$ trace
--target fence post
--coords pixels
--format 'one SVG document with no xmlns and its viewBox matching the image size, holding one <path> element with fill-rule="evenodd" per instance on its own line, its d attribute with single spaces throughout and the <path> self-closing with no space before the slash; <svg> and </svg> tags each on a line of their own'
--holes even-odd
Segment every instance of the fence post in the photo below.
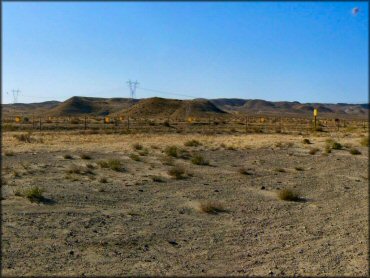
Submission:
<svg viewBox="0 0 370 278">
<path fill-rule="evenodd" d="M 130 129 L 130 120 L 128 116 L 127 121 L 127 127 L 129 131 Z"/>
<path fill-rule="evenodd" d="M 84 130 L 88 129 L 87 128 L 87 116 L 85 116 L 84 121 Z"/>
<path fill-rule="evenodd" d="M 245 120 L 245 133 L 248 133 L 248 118 L 246 115 Z"/>
<path fill-rule="evenodd" d="M 39 129 L 41 132 L 42 126 L 41 117 L 40 119 L 39 117 Z"/>
</svg>

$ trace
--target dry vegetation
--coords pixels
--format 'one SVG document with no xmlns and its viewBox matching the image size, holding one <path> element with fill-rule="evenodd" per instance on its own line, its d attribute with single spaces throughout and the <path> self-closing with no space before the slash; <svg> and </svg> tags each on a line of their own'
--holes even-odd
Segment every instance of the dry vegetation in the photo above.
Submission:
<svg viewBox="0 0 370 278">
<path fill-rule="evenodd" d="M 105 276 L 164 276 L 204 276 L 266 276 L 270 275 L 285 276 L 365 276 L 368 268 L 367 235 L 368 180 L 367 175 L 368 137 L 364 137 L 364 132 L 353 133 L 251 134 L 208 134 L 112 134 L 68 132 L 49 132 L 34 134 L 6 132 L 3 137 L 2 201 L 3 215 L 2 231 L 3 249 L 2 272 L 8 276 Z M 331 155 L 313 155 L 319 152 Z"/>
</svg>

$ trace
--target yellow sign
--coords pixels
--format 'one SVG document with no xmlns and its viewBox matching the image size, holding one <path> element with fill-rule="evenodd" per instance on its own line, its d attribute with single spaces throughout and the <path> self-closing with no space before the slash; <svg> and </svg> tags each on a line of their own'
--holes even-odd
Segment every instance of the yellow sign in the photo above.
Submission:
<svg viewBox="0 0 370 278">
<path fill-rule="evenodd" d="M 21 117 L 17 116 L 16 118 L 15 116 L 15 122 L 17 123 L 21 122 Z"/>
<path fill-rule="evenodd" d="M 260 123 L 264 123 L 265 122 L 265 118 L 261 117 L 260 119 Z"/>
<path fill-rule="evenodd" d="M 110 123 L 110 118 L 109 117 L 105 117 L 104 120 L 105 123 Z"/>
<path fill-rule="evenodd" d="M 124 116 L 120 116 L 120 120 L 122 121 L 126 118 Z"/>
<path fill-rule="evenodd" d="M 318 109 L 314 109 L 314 116 L 317 116 L 318 114 Z"/>
</svg>

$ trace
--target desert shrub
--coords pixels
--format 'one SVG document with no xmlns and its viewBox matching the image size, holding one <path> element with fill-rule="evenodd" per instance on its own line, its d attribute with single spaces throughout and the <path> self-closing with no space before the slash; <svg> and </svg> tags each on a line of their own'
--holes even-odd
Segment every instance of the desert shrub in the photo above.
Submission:
<svg viewBox="0 0 370 278">
<path fill-rule="evenodd" d="M 314 155 L 320 150 L 317 148 L 312 148 L 309 150 L 309 154 Z"/>
<path fill-rule="evenodd" d="M 229 150 L 235 151 L 237 149 L 235 147 L 230 145 L 231 146 L 227 146 L 226 149 Z"/>
<path fill-rule="evenodd" d="M 310 140 L 306 138 L 305 139 L 304 138 L 302 142 L 304 143 L 302 144 L 311 144 Z"/>
<path fill-rule="evenodd" d="M 325 147 L 325 153 L 327 154 L 331 153 L 331 146 L 327 144 Z"/>
<path fill-rule="evenodd" d="M 140 161 L 141 160 L 139 156 L 139 155 L 132 153 L 128 156 L 133 160 L 136 161 Z"/>
<path fill-rule="evenodd" d="M 184 178 L 185 170 L 181 167 L 177 165 L 177 166 L 172 167 L 168 172 L 169 175 L 176 179 L 182 179 Z"/>
<path fill-rule="evenodd" d="M 12 136 L 15 138 L 19 141 L 21 142 L 30 143 L 33 141 L 33 137 L 32 139 L 31 134 L 30 132 L 28 133 L 26 133 Z"/>
<path fill-rule="evenodd" d="M 290 189 L 284 189 L 279 191 L 278 192 L 277 194 L 279 199 L 286 201 L 299 201 L 300 199 L 299 194 Z"/>
<path fill-rule="evenodd" d="M 274 171 L 277 172 L 286 172 L 286 170 L 282 168 L 275 168 Z"/>
<path fill-rule="evenodd" d="M 238 170 L 239 173 L 243 175 L 252 175 L 252 173 L 248 171 L 248 170 L 243 167 L 240 167 Z"/>
<path fill-rule="evenodd" d="M 91 156 L 85 153 L 84 153 L 80 155 L 80 158 L 83 159 L 88 160 L 92 159 Z"/>
<path fill-rule="evenodd" d="M 198 154 L 194 156 L 193 156 L 191 160 L 192 163 L 196 165 L 209 165 L 209 161 L 206 160 L 202 155 Z"/>
<path fill-rule="evenodd" d="M 321 132 L 323 132 L 323 128 L 321 126 L 317 126 L 319 127 L 314 128 L 314 131 Z"/>
<path fill-rule="evenodd" d="M 5 153 L 5 156 L 14 156 L 15 153 L 12 151 L 5 151 L 4 155 Z"/>
<path fill-rule="evenodd" d="M 79 119 L 72 119 L 71 122 L 71 124 L 79 124 L 80 120 L 79 122 Z"/>
<path fill-rule="evenodd" d="M 369 145 L 369 140 L 370 142 L 369 137 L 365 137 L 361 139 L 360 142 L 361 145 L 364 146 L 368 147 Z"/>
<path fill-rule="evenodd" d="M 36 186 L 37 187 L 32 187 L 28 189 L 25 190 L 22 195 L 26 198 L 30 200 L 32 202 L 40 202 L 44 200 L 43 194 L 44 190 Z"/>
<path fill-rule="evenodd" d="M 170 127 L 171 126 L 169 121 L 167 120 L 165 121 L 164 121 L 163 125 L 166 127 Z"/>
<path fill-rule="evenodd" d="M 151 179 L 152 177 L 152 181 L 157 182 L 163 182 L 164 181 L 162 177 L 158 176 L 152 176 Z"/>
<path fill-rule="evenodd" d="M 146 156 L 150 153 L 149 152 L 147 148 L 143 148 L 143 149 L 138 151 L 138 154 L 141 156 Z"/>
<path fill-rule="evenodd" d="M 175 157 L 177 158 L 178 156 L 178 147 L 173 145 L 174 146 L 167 146 L 164 151 L 168 156 Z"/>
<path fill-rule="evenodd" d="M 212 214 L 216 214 L 224 212 L 226 212 L 226 211 L 223 206 L 220 202 L 212 201 L 202 201 L 204 202 L 200 202 L 199 207 L 200 211 L 205 213 Z"/>
<path fill-rule="evenodd" d="M 65 159 L 73 159 L 72 155 L 68 154 L 66 154 L 62 157 Z"/>
<path fill-rule="evenodd" d="M 132 148 L 135 150 L 142 150 L 143 149 L 143 145 L 139 144 L 140 143 L 136 143 L 132 145 Z"/>
<path fill-rule="evenodd" d="M 295 170 L 298 171 L 304 171 L 304 168 L 300 167 L 295 167 Z"/>
<path fill-rule="evenodd" d="M 333 142 L 331 146 L 331 148 L 337 150 L 341 150 L 342 149 L 342 145 L 341 144 L 337 142 Z"/>
<path fill-rule="evenodd" d="M 67 170 L 66 172 L 70 174 L 82 174 L 80 175 L 89 174 L 94 174 L 91 169 L 82 167 L 83 166 L 77 166 L 79 165 L 72 164 Z"/>
<path fill-rule="evenodd" d="M 100 183 L 107 183 L 108 181 L 106 177 L 100 177 L 99 180 Z"/>
<path fill-rule="evenodd" d="M 358 149 L 354 148 L 351 148 L 349 152 L 351 153 L 349 154 L 356 155 L 360 155 L 361 153 Z"/>
<path fill-rule="evenodd" d="M 202 145 L 198 140 L 192 139 L 194 140 L 189 140 L 184 143 L 185 146 L 194 147 L 196 147 Z"/>
<path fill-rule="evenodd" d="M 99 161 L 98 164 L 99 164 L 101 168 L 108 168 L 115 171 L 119 172 L 123 172 L 125 170 L 123 166 L 121 161 L 117 159 L 112 159 L 104 161 Z"/>
<path fill-rule="evenodd" d="M 89 163 L 88 163 L 84 166 L 86 166 L 86 168 L 90 169 L 94 169 L 95 167 L 93 164 Z"/>
<path fill-rule="evenodd" d="M 161 158 L 161 161 L 163 165 L 167 165 L 172 166 L 174 163 L 174 159 L 171 157 L 169 156 L 165 156 Z"/>
<path fill-rule="evenodd" d="M 12 176 L 15 178 L 17 178 L 21 176 L 19 172 L 15 170 L 12 172 Z"/>
</svg>

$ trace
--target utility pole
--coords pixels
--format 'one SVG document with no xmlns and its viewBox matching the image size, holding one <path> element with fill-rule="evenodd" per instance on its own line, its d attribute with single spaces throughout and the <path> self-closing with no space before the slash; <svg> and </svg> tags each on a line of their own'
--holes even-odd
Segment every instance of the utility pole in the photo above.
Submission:
<svg viewBox="0 0 370 278">
<path fill-rule="evenodd" d="M 139 85 L 139 82 L 136 81 L 134 82 L 130 80 L 128 82 L 127 80 L 128 87 L 129 85 L 130 93 L 130 98 L 133 99 L 134 99 L 136 95 L 135 96 L 137 85 Z"/>
</svg>

